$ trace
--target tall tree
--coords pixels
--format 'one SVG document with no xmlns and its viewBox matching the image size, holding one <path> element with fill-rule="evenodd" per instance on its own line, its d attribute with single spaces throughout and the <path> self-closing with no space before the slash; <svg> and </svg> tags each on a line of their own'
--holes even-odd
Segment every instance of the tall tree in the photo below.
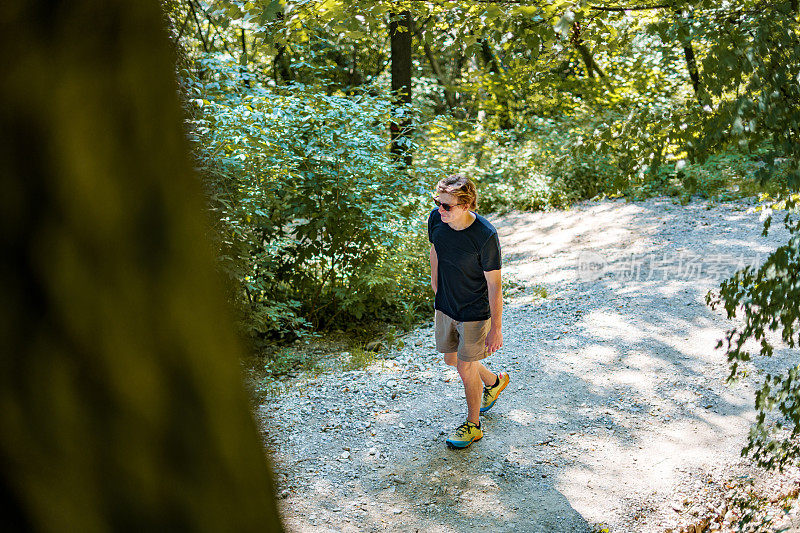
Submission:
<svg viewBox="0 0 800 533">
<path fill-rule="evenodd" d="M 413 31 L 422 47 L 430 65 L 432 71 L 438 82 L 442 87 L 446 104 L 451 114 L 456 115 L 456 98 L 451 86 L 451 82 L 447 78 L 441 66 L 436 54 L 428 41 L 424 27 L 418 27 L 412 22 Z"/>
<path fill-rule="evenodd" d="M 699 69 L 698 67 L 691 35 L 691 21 L 692 17 L 691 13 L 686 14 L 682 9 L 675 10 L 679 23 L 679 35 L 682 43 L 687 70 L 689 74 L 695 96 L 700 105 L 707 103 L 704 99 L 704 94 L 702 88 Z"/>
<path fill-rule="evenodd" d="M 174 64 L 157 2 L 75 0 L 56 4 L 40 0 L 7 0 L 0 11 L 1 127 L 8 135 L 0 146 L 0 241 L 5 252 L 0 273 L 0 290 L 4 296 L 0 325 L 0 491 L 6 511 L 5 528 L 15 531 L 274 531 L 280 529 L 267 462 L 242 385 L 238 361 L 240 352 L 205 237 L 204 204 L 189 161 L 174 76 Z"/>
<path fill-rule="evenodd" d="M 589 78 L 593 78 L 595 73 L 596 72 L 600 78 L 605 79 L 606 75 L 594 59 L 591 53 L 588 49 L 583 39 L 581 32 L 581 22 L 575 21 L 572 26 L 572 35 L 571 33 L 570 41 L 579 53 L 584 63 L 586 73 Z"/>
<path fill-rule="evenodd" d="M 510 117 L 510 111 L 506 86 L 502 74 L 502 70 L 493 50 L 487 39 L 480 39 L 481 49 L 481 55 L 485 65 L 489 69 L 492 89 L 498 108 L 498 118 L 499 126 L 503 129 L 511 129 L 512 125 Z"/>
</svg>

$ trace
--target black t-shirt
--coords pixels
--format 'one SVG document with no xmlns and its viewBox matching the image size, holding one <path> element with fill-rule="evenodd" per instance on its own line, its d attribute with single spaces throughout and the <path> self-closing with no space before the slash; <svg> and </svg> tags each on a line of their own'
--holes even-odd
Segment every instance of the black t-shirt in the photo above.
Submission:
<svg viewBox="0 0 800 533">
<path fill-rule="evenodd" d="M 429 215 L 428 224 L 429 241 L 434 245 L 438 260 L 437 292 L 435 299 L 435 308 L 457 321 L 478 321 L 490 318 L 490 310 L 487 285 L 484 272 L 501 269 L 501 256 L 499 240 L 496 230 L 490 222 L 478 214 L 470 226 L 460 231 L 453 230 L 447 223 L 442 222 L 438 209 L 434 209 Z"/>
</svg>

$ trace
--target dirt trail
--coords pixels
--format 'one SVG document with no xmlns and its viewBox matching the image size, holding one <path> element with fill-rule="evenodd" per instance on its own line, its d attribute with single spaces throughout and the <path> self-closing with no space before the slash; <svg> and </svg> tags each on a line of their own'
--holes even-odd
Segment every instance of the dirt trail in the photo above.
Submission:
<svg viewBox="0 0 800 533">
<path fill-rule="evenodd" d="M 483 421 L 485 438 L 466 450 L 454 452 L 444 447 L 444 435 L 464 419 L 463 391 L 456 372 L 443 364 L 433 346 L 431 325 L 408 334 L 405 347 L 366 369 L 302 380 L 278 397 L 261 405 L 258 414 L 274 452 L 286 525 L 290 531 L 459 531 L 589 532 L 603 525 L 613 531 L 661 531 L 687 521 L 720 503 L 714 497 L 734 475 L 764 479 L 738 457 L 753 418 L 753 385 L 762 371 L 776 371 L 798 361 L 780 349 L 773 359 L 757 361 L 748 380 L 726 387 L 727 364 L 714 345 L 730 325 L 721 312 L 710 311 L 703 296 L 742 264 L 759 263 L 787 238 L 780 225 L 763 239 L 758 215 L 740 205 L 695 203 L 681 207 L 664 198 L 635 203 L 620 201 L 585 202 L 568 211 L 511 214 L 490 218 L 498 228 L 504 256 L 504 279 L 511 289 L 504 308 L 505 347 L 489 359 L 491 368 L 509 370 L 512 382 Z"/>
</svg>

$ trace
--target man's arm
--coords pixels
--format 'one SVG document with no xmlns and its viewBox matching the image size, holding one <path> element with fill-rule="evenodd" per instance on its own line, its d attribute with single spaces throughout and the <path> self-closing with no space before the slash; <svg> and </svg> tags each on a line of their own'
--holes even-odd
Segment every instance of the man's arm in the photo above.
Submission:
<svg viewBox="0 0 800 533">
<path fill-rule="evenodd" d="M 430 254 L 431 278 L 431 286 L 435 295 L 437 293 L 438 267 L 438 257 L 435 250 L 435 248 L 432 244 Z"/>
<path fill-rule="evenodd" d="M 502 330 L 502 298 L 501 271 L 499 270 L 485 271 L 484 275 L 487 281 L 489 301 L 491 314 L 491 321 L 490 330 L 486 338 L 485 343 L 490 353 L 496 351 L 503 345 Z"/>
</svg>

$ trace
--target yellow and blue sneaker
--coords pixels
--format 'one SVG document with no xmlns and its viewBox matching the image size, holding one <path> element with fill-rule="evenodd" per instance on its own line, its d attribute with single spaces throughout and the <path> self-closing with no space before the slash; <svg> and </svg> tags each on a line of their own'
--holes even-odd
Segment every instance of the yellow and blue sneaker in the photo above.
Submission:
<svg viewBox="0 0 800 533">
<path fill-rule="evenodd" d="M 483 413 L 487 411 L 493 407 L 499 395 L 509 383 L 510 379 L 509 375 L 505 372 L 500 372 L 497 376 L 497 380 L 496 384 L 490 387 L 484 387 L 480 412 Z"/>
<path fill-rule="evenodd" d="M 469 421 L 466 421 L 455 429 L 448 439 L 446 440 L 446 444 L 451 448 L 457 448 L 461 449 L 470 446 L 475 441 L 479 440 L 483 437 L 483 433 L 479 425 Z"/>
</svg>

